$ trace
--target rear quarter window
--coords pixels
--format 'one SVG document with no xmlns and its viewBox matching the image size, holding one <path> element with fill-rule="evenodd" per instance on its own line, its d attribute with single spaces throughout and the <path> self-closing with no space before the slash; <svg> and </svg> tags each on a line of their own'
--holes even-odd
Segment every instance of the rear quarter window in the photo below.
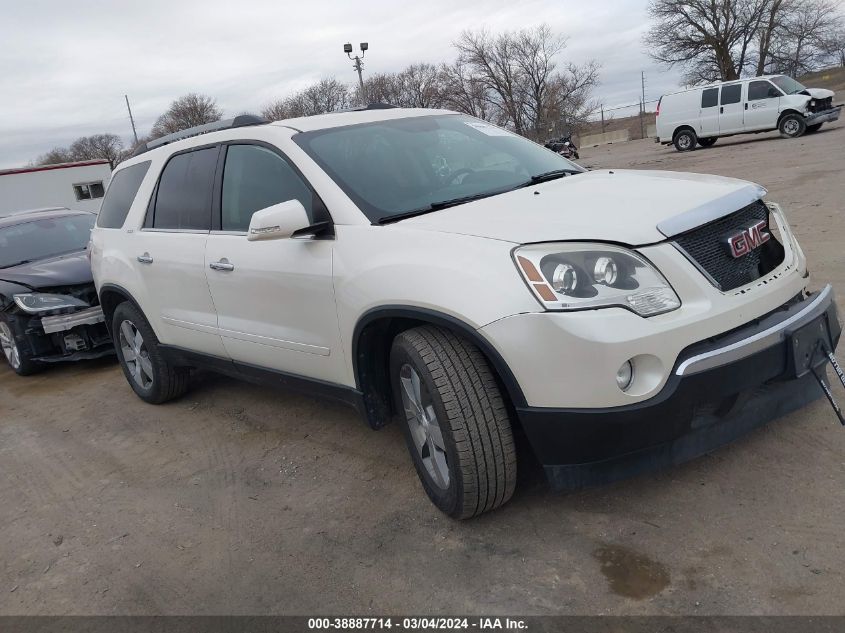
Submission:
<svg viewBox="0 0 845 633">
<path fill-rule="evenodd" d="M 151 163 L 150 160 L 121 169 L 114 173 L 101 207 L 97 220 L 97 226 L 101 228 L 122 228 L 132 204 Z"/>
</svg>

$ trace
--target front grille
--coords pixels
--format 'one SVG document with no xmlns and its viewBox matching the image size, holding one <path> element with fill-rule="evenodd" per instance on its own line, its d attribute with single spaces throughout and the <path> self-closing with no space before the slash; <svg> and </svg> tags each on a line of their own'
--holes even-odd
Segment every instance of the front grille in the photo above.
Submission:
<svg viewBox="0 0 845 633">
<path fill-rule="evenodd" d="M 770 214 L 768 209 L 762 201 L 757 201 L 734 213 L 687 232 L 675 238 L 674 243 L 697 267 L 705 273 L 716 287 L 723 291 L 731 290 L 754 281 L 773 270 L 784 260 L 784 250 L 772 232 L 768 231 Z M 762 220 L 766 220 L 766 229 L 771 236 L 769 240 L 741 257 L 733 257 L 726 246 L 727 238 L 742 232 Z"/>
<path fill-rule="evenodd" d="M 815 99 L 815 105 L 808 108 L 812 112 L 822 112 L 828 110 L 832 108 L 832 97 L 821 99 Z"/>
</svg>

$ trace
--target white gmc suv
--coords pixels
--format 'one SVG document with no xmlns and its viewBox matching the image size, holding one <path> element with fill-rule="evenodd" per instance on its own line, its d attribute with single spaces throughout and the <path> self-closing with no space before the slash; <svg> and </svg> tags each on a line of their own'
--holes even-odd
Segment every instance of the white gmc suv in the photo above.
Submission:
<svg viewBox="0 0 845 633">
<path fill-rule="evenodd" d="M 437 508 L 454 517 L 467 518 L 502 505 L 514 492 L 517 464 L 514 438 L 526 438 L 554 487 L 568 489 L 604 482 L 695 457 L 823 394 L 813 379 L 841 335 L 830 286 L 809 294 L 806 260 L 779 206 L 763 201 L 764 188 L 723 177 L 651 171 L 585 171 L 551 151 L 490 124 L 450 111 L 370 107 L 360 110 L 268 123 L 246 115 L 150 142 L 115 171 L 92 236 L 91 253 L 95 282 L 126 378 L 139 398 L 160 404 L 185 392 L 191 368 L 202 367 L 279 386 L 304 389 L 354 405 L 374 430 L 398 416 L 423 487 Z"/>
</svg>

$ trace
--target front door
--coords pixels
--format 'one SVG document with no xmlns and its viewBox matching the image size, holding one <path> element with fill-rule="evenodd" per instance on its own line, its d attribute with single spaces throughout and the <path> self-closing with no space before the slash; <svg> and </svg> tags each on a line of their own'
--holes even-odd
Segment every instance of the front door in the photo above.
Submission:
<svg viewBox="0 0 845 633">
<path fill-rule="evenodd" d="M 250 365 L 338 383 L 346 383 L 346 372 L 340 341 L 332 278 L 333 239 L 283 239 L 248 242 L 246 234 L 252 214 L 271 205 L 294 199 L 302 202 L 312 221 L 323 220 L 322 202 L 288 161 L 275 150 L 262 145 L 233 143 L 226 147 L 219 208 L 221 229 L 210 234 L 206 251 L 206 275 L 217 312 L 217 324 L 226 349 L 233 360 Z"/>
<path fill-rule="evenodd" d="M 748 83 L 748 95 L 745 103 L 744 126 L 747 131 L 756 130 L 774 129 L 777 125 L 780 99 L 782 94 L 780 90 L 767 80 L 753 80 Z"/>
<path fill-rule="evenodd" d="M 212 189 L 219 148 L 214 146 L 177 154 L 170 159 L 162 172 L 151 201 L 144 225 L 131 241 L 133 247 L 132 262 L 141 281 L 140 290 L 145 296 L 139 298 L 147 308 L 147 316 L 162 343 L 225 358 L 226 353 L 217 330 L 217 316 L 205 276 L 205 250 L 211 223 Z"/>
<path fill-rule="evenodd" d="M 743 82 L 729 84 L 723 84 L 721 88 L 720 101 L 719 127 L 721 135 L 736 133 L 744 131 L 744 126 L 743 122 L 744 116 L 742 98 Z"/>
</svg>

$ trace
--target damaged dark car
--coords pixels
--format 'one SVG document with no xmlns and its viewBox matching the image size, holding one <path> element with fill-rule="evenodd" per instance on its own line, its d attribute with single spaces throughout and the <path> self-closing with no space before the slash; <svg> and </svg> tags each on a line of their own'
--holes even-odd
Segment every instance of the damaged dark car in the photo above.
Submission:
<svg viewBox="0 0 845 633">
<path fill-rule="evenodd" d="M 92 277 L 87 247 L 96 217 L 93 213 L 56 208 L 26 212 L 0 218 L 0 346 L 7 363 L 18 375 L 30 375 L 51 363 L 96 358 L 114 353 L 111 339 L 107 331 Z"/>
</svg>

